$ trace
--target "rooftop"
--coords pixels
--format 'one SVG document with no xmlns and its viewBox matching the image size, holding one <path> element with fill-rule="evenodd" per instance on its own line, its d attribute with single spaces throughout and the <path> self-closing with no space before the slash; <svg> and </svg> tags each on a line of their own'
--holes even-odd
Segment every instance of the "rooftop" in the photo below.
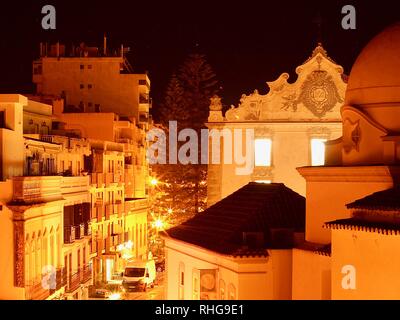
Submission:
<svg viewBox="0 0 400 320">
<path fill-rule="evenodd" d="M 293 236 L 293 232 L 304 232 L 305 224 L 305 198 L 280 183 L 265 184 L 261 183 L 250 183 L 240 189 L 186 222 L 167 231 L 167 236 L 186 242 L 223 254 L 236 256 L 251 255 L 267 255 L 266 248 L 290 248 L 294 245 L 279 231 L 289 230 L 289 238 Z M 254 246 L 243 241 L 246 235 L 263 234 L 263 243 L 259 246 Z"/>
<path fill-rule="evenodd" d="M 344 229 L 356 231 L 372 232 L 376 233 L 389 235 L 393 234 L 398 235 L 400 234 L 400 223 L 393 222 L 389 221 L 373 221 L 352 217 L 354 218 L 343 219 L 332 221 L 325 223 L 324 227 L 329 229 L 340 230 L 346 230 Z"/>
<path fill-rule="evenodd" d="M 400 186 L 396 186 L 396 187 L 382 191 L 376 192 L 363 198 L 357 200 L 353 202 L 346 205 L 347 208 L 352 209 L 364 209 L 387 210 L 396 210 L 400 209 Z"/>
</svg>

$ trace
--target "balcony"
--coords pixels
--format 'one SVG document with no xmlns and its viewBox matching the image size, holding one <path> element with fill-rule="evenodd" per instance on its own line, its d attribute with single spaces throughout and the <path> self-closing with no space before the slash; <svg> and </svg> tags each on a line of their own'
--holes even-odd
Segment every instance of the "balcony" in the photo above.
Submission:
<svg viewBox="0 0 400 320">
<path fill-rule="evenodd" d="M 82 223 L 76 226 L 75 227 L 75 239 L 82 239 L 84 237 L 85 229 L 85 225 L 86 224 Z"/>
<path fill-rule="evenodd" d="M 26 286 L 26 299 L 29 300 L 42 300 L 46 299 L 52 294 L 66 285 L 66 278 L 64 269 L 60 268 L 56 270 L 55 284 L 49 288 L 47 289 L 43 288 L 43 284 L 40 282 L 29 285 Z"/>
<path fill-rule="evenodd" d="M 21 177 L 13 177 L 13 202 L 27 204 L 31 204 L 44 202 L 48 202 L 58 200 L 63 200 L 60 187 L 61 183 L 61 177 L 57 176 L 23 176 Z"/>
<path fill-rule="evenodd" d="M 86 266 L 80 268 L 74 273 L 69 275 L 67 283 L 67 286 L 65 290 L 68 294 L 76 290 L 80 287 L 80 285 L 86 282 L 91 279 L 91 277 L 92 271 L 90 266 L 86 264 Z"/>
<path fill-rule="evenodd" d="M 149 203 L 147 198 L 144 198 L 140 199 L 125 199 L 125 214 L 127 214 L 136 210 L 144 209 L 148 208 L 149 204 Z"/>
<path fill-rule="evenodd" d="M 70 177 L 62 177 L 61 182 L 61 191 L 63 195 L 66 194 L 72 193 L 87 192 L 89 185 L 89 176 L 74 176 Z"/>
<path fill-rule="evenodd" d="M 84 235 L 87 236 L 91 236 L 92 234 L 92 223 L 90 222 L 85 222 L 84 227 Z"/>
<path fill-rule="evenodd" d="M 76 238 L 75 226 L 64 226 L 64 244 L 70 244 L 74 242 Z"/>
</svg>

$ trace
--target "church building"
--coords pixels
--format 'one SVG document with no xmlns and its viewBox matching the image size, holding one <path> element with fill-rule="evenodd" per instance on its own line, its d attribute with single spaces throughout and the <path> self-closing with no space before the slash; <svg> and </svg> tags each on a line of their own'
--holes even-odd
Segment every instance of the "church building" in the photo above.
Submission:
<svg viewBox="0 0 400 320">
<path fill-rule="evenodd" d="M 261 94 L 256 90 L 250 95 L 242 94 L 238 108 L 233 106 L 223 115 L 220 99 L 216 97 L 211 99 L 210 112 L 207 125 L 210 131 L 214 129 L 224 133 L 220 137 L 212 137 L 209 142 L 210 158 L 216 153 L 220 154 L 221 163 L 210 163 L 208 167 L 208 206 L 217 202 L 251 181 L 283 183 L 300 194 L 305 195 L 305 180 L 296 172 L 296 167 L 312 165 L 323 165 L 325 158 L 325 141 L 338 138 L 342 133 L 340 113 L 340 108 L 343 103 L 346 86 L 346 78 L 342 67 L 334 62 L 328 55 L 323 46 L 319 43 L 308 60 L 296 68 L 297 79 L 292 83 L 288 82 L 290 74 L 286 73 L 281 74 L 277 80 L 268 83 L 269 90 L 267 94 Z M 224 161 L 227 153 L 232 153 L 229 142 L 232 138 L 234 130 L 244 130 L 251 129 L 254 133 L 254 148 L 250 147 L 254 161 L 254 167 L 249 174 L 237 174 L 238 165 Z M 247 150 L 246 142 L 243 142 L 243 149 Z"/>
</svg>

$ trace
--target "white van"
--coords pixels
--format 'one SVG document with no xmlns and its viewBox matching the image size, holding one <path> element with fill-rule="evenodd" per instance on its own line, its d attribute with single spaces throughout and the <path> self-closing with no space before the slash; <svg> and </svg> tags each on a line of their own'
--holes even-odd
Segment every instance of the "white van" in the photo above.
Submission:
<svg viewBox="0 0 400 320">
<path fill-rule="evenodd" d="M 141 290 L 145 291 L 149 287 L 154 287 L 154 283 L 156 278 L 156 271 L 155 264 L 154 260 L 148 260 L 146 261 L 140 260 L 136 261 L 132 261 L 128 263 L 123 273 L 123 277 L 122 284 L 127 291 L 134 290 Z"/>
</svg>

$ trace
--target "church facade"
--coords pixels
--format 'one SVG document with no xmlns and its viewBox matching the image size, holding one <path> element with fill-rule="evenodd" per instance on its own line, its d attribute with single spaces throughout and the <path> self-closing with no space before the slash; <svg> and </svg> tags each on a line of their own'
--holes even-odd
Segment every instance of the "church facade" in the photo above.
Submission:
<svg viewBox="0 0 400 320">
<path fill-rule="evenodd" d="M 170 299 L 203 299 L 196 289 L 200 280 L 200 293 L 203 274 L 205 289 L 212 282 L 214 295 L 206 295 L 207 299 L 306 299 L 310 300 L 349 299 L 400 299 L 400 281 L 398 276 L 400 239 L 400 80 L 397 73 L 400 68 L 400 24 L 394 24 L 372 39 L 359 55 L 351 71 L 340 111 L 342 135 L 327 142 L 324 164 L 317 166 L 307 165 L 297 169 L 305 181 L 306 187 L 305 209 L 297 203 L 297 213 L 282 211 L 294 201 L 283 200 L 282 195 L 272 191 L 283 187 L 276 183 L 266 184 L 252 182 L 224 198 L 181 226 L 175 228 L 165 235 L 167 256 L 166 263 L 167 277 L 166 296 Z M 240 107 L 234 108 L 222 118 L 220 110 L 213 109 L 208 122 L 216 125 L 228 122 L 232 127 L 232 116 L 245 117 L 250 113 Z M 294 216 L 303 218 L 303 223 L 293 223 Z M 245 124 L 259 125 L 253 118 Z M 229 188 L 227 179 L 220 184 Z M 292 191 L 285 189 L 284 194 L 289 195 Z M 249 242 L 249 235 L 255 238 Z M 231 184 L 235 178 L 231 175 Z M 301 210 L 306 210 L 302 217 Z"/>
<path fill-rule="evenodd" d="M 238 175 L 236 170 L 238 166 L 232 163 L 210 163 L 208 169 L 208 207 L 252 181 L 283 183 L 300 194 L 305 195 L 305 180 L 296 172 L 296 167 L 311 165 L 324 165 L 324 142 L 341 136 L 340 106 L 343 104 L 346 87 L 346 77 L 343 72 L 343 68 L 332 60 L 320 43 L 306 62 L 296 68 L 297 78 L 293 83 L 288 83 L 289 73 L 284 73 L 275 81 L 267 82 L 269 89 L 268 93 L 264 95 L 255 90 L 251 95 L 242 94 L 238 107 L 233 106 L 223 115 L 220 99 L 216 97 L 211 99 L 210 111 L 207 126 L 211 130 L 230 131 L 252 129 L 254 134 L 254 144 L 252 148 L 254 153 L 254 167 L 250 174 Z M 209 143 L 210 159 L 214 152 L 219 152 L 223 160 L 226 152 L 233 152 L 227 146 L 227 138 L 224 134 L 220 140 L 210 139 Z M 242 148 L 246 148 L 244 140 Z"/>
</svg>

